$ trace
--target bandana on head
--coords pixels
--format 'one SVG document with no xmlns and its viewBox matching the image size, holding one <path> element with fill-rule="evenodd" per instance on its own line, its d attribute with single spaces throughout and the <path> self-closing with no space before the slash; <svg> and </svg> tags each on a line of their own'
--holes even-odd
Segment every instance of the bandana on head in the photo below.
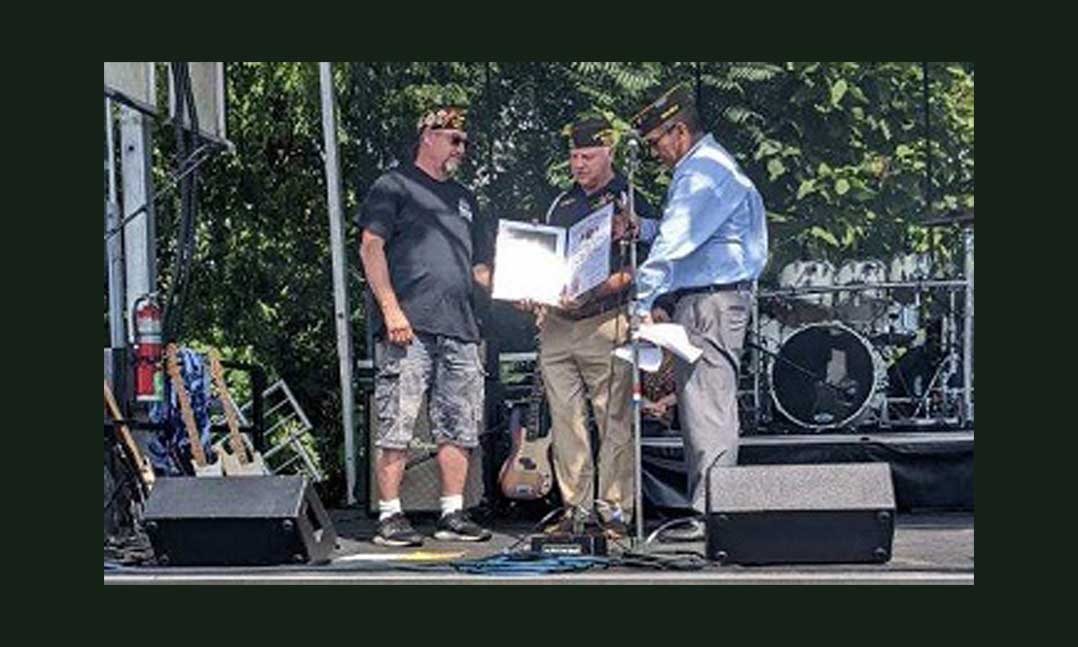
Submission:
<svg viewBox="0 0 1078 647">
<path fill-rule="evenodd" d="M 465 130 L 465 108 L 449 106 L 432 110 L 423 115 L 418 122 L 417 129 L 420 133 L 425 129 L 444 129 Z"/>
</svg>

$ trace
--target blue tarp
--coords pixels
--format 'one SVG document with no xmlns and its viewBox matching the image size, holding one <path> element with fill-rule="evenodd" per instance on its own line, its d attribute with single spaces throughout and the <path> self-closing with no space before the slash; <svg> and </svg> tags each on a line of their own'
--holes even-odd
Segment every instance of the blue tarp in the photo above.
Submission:
<svg viewBox="0 0 1078 647">
<path fill-rule="evenodd" d="M 156 474 L 164 476 L 179 476 L 192 474 L 190 444 L 179 406 L 177 392 L 172 388 L 171 379 L 165 379 L 165 398 L 163 402 L 152 407 L 150 413 L 151 420 L 156 423 L 163 423 L 167 429 L 156 434 L 149 444 L 148 451 L 151 463 Z M 201 442 L 208 456 L 212 456 L 209 412 L 209 389 L 206 365 L 201 355 L 188 348 L 180 348 L 178 355 L 181 367 L 181 374 L 190 399 L 196 426 L 200 433 Z"/>
</svg>

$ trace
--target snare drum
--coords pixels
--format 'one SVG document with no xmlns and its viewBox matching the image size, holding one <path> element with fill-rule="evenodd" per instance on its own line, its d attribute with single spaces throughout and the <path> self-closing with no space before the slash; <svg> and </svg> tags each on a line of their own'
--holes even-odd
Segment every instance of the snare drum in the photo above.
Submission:
<svg viewBox="0 0 1078 647">
<path fill-rule="evenodd" d="M 780 306 L 775 308 L 775 315 L 785 326 L 797 326 L 809 323 L 828 320 L 832 318 L 833 295 L 830 291 L 797 293 L 804 288 L 827 288 L 834 285 L 834 266 L 828 261 L 795 261 L 784 266 L 779 275 L 779 287 L 795 291 L 792 296 L 782 302 Z"/>
</svg>

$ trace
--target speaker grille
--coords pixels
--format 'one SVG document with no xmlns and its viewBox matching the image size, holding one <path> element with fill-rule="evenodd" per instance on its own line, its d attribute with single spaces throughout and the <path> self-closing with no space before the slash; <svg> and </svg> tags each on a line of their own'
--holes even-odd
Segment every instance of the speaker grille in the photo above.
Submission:
<svg viewBox="0 0 1078 647">
<path fill-rule="evenodd" d="M 889 464 L 884 463 L 865 463 L 861 464 L 785 465 L 740 466 L 712 469 L 710 494 L 711 509 L 715 511 L 745 512 L 759 510 L 790 510 L 845 509 L 860 510 L 894 509 L 894 493 Z"/>
<path fill-rule="evenodd" d="M 280 518 L 297 516 L 306 484 L 303 476 L 255 476 L 228 478 L 209 478 L 179 477 L 158 479 L 151 496 L 146 503 L 145 514 L 146 519 L 161 518 L 181 519 L 196 518 Z"/>
</svg>

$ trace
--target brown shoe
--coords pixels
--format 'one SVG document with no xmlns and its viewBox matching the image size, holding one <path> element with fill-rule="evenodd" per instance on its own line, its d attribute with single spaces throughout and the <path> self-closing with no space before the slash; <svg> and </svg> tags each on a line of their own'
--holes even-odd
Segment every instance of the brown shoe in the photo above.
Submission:
<svg viewBox="0 0 1078 647">
<path fill-rule="evenodd" d="M 601 524 L 604 536 L 609 540 L 614 541 L 625 540 L 628 536 L 628 529 L 625 523 L 619 519 L 613 519 L 615 520 L 605 521 Z"/>
</svg>

